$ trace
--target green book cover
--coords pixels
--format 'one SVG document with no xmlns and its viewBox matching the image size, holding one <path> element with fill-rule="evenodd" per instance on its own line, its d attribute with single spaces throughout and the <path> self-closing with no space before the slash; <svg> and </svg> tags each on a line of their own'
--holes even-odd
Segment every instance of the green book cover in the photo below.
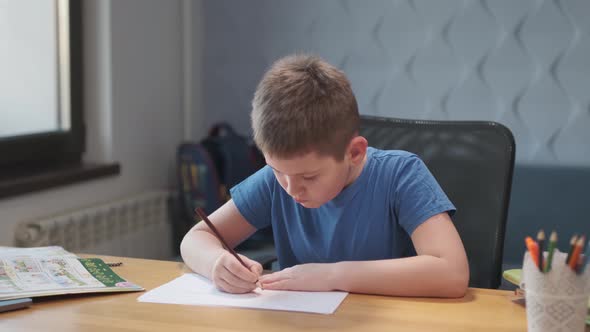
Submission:
<svg viewBox="0 0 590 332">
<path fill-rule="evenodd" d="M 93 276 L 95 278 L 103 284 L 108 287 L 115 287 L 119 284 L 127 282 L 116 274 L 105 262 L 100 259 L 96 258 L 80 258 L 79 260 L 81 263 Z"/>
</svg>

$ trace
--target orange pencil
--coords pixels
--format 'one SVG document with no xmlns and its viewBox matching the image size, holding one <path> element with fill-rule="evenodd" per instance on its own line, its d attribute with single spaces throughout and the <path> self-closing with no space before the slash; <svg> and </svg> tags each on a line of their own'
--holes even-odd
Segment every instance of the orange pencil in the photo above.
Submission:
<svg viewBox="0 0 590 332">
<path fill-rule="evenodd" d="M 585 240 L 585 236 L 583 234 L 578 240 L 575 246 L 571 256 L 570 259 L 569 264 L 568 264 L 573 271 L 577 271 L 577 267 L 578 261 L 580 257 L 581 252 L 584 245 Z"/>
<path fill-rule="evenodd" d="M 539 256 L 538 258 L 539 252 L 539 248 L 537 243 L 529 236 L 528 235 L 525 239 L 525 243 L 531 257 L 534 263 L 539 267 Z"/>
<path fill-rule="evenodd" d="M 577 235 L 574 234 L 571 238 L 570 241 L 570 248 L 569 248 L 565 263 L 567 264 L 565 265 L 569 265 L 572 253 L 574 250 L 577 240 Z"/>
</svg>

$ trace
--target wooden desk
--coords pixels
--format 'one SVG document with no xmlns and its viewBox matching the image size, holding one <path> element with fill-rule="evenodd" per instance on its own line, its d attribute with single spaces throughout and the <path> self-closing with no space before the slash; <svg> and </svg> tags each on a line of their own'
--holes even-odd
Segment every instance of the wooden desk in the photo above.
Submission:
<svg viewBox="0 0 590 332">
<path fill-rule="evenodd" d="M 189 330 L 208 331 L 322 331 L 326 330 L 343 331 L 526 331 L 525 308 L 511 301 L 512 292 L 480 289 L 471 289 L 463 299 L 401 298 L 350 294 L 333 315 L 327 315 L 233 308 L 141 303 L 136 300 L 143 293 L 93 294 L 37 298 L 31 308 L 0 314 L 0 331 L 173 331 L 177 332 Z M 104 256 L 86 256 L 103 258 L 107 262 L 123 262 L 123 266 L 112 268 L 121 276 L 142 286 L 149 290 L 168 282 L 188 271 L 183 263 Z"/>
</svg>

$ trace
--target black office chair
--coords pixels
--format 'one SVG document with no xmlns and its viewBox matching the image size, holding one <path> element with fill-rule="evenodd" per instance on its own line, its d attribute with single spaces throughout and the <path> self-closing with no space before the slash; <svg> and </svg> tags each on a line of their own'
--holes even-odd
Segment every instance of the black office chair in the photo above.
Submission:
<svg viewBox="0 0 590 332">
<path fill-rule="evenodd" d="M 501 281 L 503 249 L 515 154 L 515 144 L 513 136 L 509 129 L 499 123 L 478 121 L 439 121 L 417 120 L 361 116 L 361 135 L 368 139 L 369 146 L 383 149 L 398 149 L 413 152 L 423 160 L 448 196 L 458 209 L 453 220 L 463 241 L 469 261 L 471 287 L 498 288 Z"/>
</svg>

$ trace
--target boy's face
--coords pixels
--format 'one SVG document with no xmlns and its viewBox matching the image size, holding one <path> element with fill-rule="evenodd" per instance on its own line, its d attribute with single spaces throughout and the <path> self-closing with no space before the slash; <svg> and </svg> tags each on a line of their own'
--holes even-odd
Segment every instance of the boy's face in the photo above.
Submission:
<svg viewBox="0 0 590 332">
<path fill-rule="evenodd" d="M 311 152 L 301 156 L 288 159 L 276 159 L 265 153 L 265 158 L 268 165 L 273 169 L 275 176 L 282 187 L 293 199 L 306 208 L 317 208 L 336 197 L 342 190 L 342 189 L 353 181 L 354 166 L 346 156 L 343 161 L 338 161 L 330 156 L 322 156 L 315 152 Z"/>
</svg>

